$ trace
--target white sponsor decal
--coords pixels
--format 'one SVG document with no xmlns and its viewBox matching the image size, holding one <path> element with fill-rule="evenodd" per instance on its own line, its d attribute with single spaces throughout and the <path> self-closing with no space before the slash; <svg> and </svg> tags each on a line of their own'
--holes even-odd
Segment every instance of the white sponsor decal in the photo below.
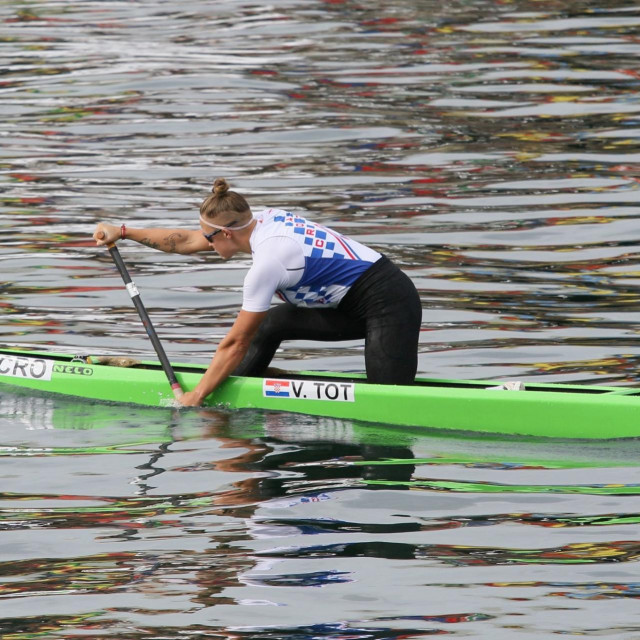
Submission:
<svg viewBox="0 0 640 640">
<path fill-rule="evenodd" d="M 314 380 L 293 380 L 264 378 L 263 383 L 263 397 L 282 398 L 355 402 L 355 387 L 354 383 L 336 381 Z"/>
<path fill-rule="evenodd" d="M 13 377 L 46 380 L 51 380 L 54 361 L 41 358 L 32 358 L 21 356 L 9 356 L 0 354 L 0 375 Z"/>
</svg>

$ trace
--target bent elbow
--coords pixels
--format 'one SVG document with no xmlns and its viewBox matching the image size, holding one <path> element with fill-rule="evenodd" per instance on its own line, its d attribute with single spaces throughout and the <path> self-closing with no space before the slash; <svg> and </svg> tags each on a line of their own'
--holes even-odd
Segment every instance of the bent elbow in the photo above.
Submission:
<svg viewBox="0 0 640 640">
<path fill-rule="evenodd" d="M 251 343 L 251 339 L 243 336 L 225 340 L 224 348 L 232 359 L 236 360 L 241 360 L 247 352 Z"/>
<path fill-rule="evenodd" d="M 237 342 L 234 346 L 234 354 L 237 358 L 242 359 L 245 355 L 249 349 L 251 343 L 251 339 L 242 339 Z"/>
</svg>

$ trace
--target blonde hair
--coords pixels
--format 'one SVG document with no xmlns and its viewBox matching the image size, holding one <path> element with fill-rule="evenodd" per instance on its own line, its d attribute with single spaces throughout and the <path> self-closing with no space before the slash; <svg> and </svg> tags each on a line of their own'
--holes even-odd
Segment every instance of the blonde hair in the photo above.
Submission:
<svg viewBox="0 0 640 640">
<path fill-rule="evenodd" d="M 218 223 L 222 225 L 231 225 L 235 223 L 247 222 L 252 216 L 250 208 L 247 202 L 243 196 L 233 191 L 229 191 L 229 185 L 225 178 L 216 178 L 213 185 L 212 192 L 202 203 L 200 207 L 200 215 L 204 218 Z"/>
</svg>

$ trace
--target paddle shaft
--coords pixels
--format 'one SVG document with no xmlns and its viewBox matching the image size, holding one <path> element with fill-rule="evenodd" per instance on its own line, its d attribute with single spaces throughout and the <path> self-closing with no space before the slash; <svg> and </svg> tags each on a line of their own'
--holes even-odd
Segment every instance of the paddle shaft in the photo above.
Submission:
<svg viewBox="0 0 640 640">
<path fill-rule="evenodd" d="M 157 335 L 146 310 L 143 304 L 136 286 L 132 279 L 115 243 L 110 243 L 107 246 L 113 260 L 121 276 L 153 346 L 165 374 L 171 386 L 175 397 L 179 398 L 183 395 L 183 391 L 161 343 Z"/>
</svg>

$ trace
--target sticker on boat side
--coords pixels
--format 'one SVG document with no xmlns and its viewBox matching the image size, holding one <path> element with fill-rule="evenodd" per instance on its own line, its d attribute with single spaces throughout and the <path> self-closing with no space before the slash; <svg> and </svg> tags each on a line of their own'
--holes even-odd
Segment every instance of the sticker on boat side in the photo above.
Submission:
<svg viewBox="0 0 640 640">
<path fill-rule="evenodd" d="M 71 375 L 93 376 L 93 368 L 89 367 L 69 364 L 61 364 L 55 363 L 53 369 L 54 373 L 62 373 Z"/>
<path fill-rule="evenodd" d="M 50 381 L 52 374 L 54 361 L 41 358 L 32 358 L 21 356 L 16 356 L 0 355 L 0 375 L 23 378 L 43 380 Z"/>
<path fill-rule="evenodd" d="M 263 383 L 263 397 L 317 400 L 351 402 L 355 402 L 355 383 L 318 380 L 303 380 L 269 379 L 264 378 Z"/>
</svg>

